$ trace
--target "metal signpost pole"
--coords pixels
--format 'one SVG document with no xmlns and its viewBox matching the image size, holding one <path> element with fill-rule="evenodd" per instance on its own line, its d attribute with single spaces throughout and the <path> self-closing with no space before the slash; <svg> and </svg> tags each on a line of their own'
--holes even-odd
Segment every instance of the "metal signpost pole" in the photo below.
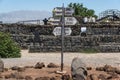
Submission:
<svg viewBox="0 0 120 80">
<path fill-rule="evenodd" d="M 61 72 L 63 72 L 64 62 L 63 64 L 63 60 L 64 54 L 63 56 L 64 52 L 64 31 L 65 21 L 65 17 L 64 19 L 65 15 L 65 10 L 64 5 L 63 3 L 62 12 L 62 23 L 61 36 L 62 40 L 61 45 Z"/>
</svg>

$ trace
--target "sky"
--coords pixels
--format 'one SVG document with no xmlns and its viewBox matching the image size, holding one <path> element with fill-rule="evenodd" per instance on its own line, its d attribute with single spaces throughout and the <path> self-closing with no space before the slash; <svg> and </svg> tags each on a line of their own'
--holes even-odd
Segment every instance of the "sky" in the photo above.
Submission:
<svg viewBox="0 0 120 80">
<path fill-rule="evenodd" d="M 0 0 L 0 13 L 5 13 L 13 11 L 24 10 L 32 10 L 47 11 L 52 12 L 52 11 L 54 7 L 58 7 L 62 6 L 63 2 L 65 6 L 66 7 L 69 3 L 73 2 L 71 3 L 83 3 L 84 6 L 90 9 L 96 10 L 95 11 L 98 16 L 98 12 L 99 13 L 108 9 L 116 9 L 120 10 L 120 0 Z"/>
</svg>

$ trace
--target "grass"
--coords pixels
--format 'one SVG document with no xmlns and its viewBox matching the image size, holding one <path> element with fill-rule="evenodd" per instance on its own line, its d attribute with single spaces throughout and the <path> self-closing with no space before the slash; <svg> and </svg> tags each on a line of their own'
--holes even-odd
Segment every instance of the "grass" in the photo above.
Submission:
<svg viewBox="0 0 120 80">
<path fill-rule="evenodd" d="M 85 48 L 81 50 L 81 53 L 85 53 L 89 54 L 98 53 L 99 51 L 95 49 L 91 48 Z"/>
</svg>

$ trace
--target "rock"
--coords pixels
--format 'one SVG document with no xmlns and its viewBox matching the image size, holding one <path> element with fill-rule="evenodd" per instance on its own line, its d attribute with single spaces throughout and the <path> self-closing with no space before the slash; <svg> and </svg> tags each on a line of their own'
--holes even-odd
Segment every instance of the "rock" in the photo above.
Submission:
<svg viewBox="0 0 120 80">
<path fill-rule="evenodd" d="M 59 66 L 53 63 L 50 63 L 46 66 L 49 68 L 58 68 Z"/>
<path fill-rule="evenodd" d="M 87 73 L 88 75 L 86 65 L 84 64 L 80 58 L 75 58 L 72 60 L 71 69 L 71 73 L 73 80 L 85 80 L 87 77 Z"/>
<path fill-rule="evenodd" d="M 3 72 L 4 70 L 4 64 L 2 60 L 0 58 L 0 72 Z"/>
<path fill-rule="evenodd" d="M 87 70 L 92 70 L 92 67 L 87 67 Z"/>
<path fill-rule="evenodd" d="M 49 79 L 51 80 L 57 80 L 57 79 L 53 77 L 51 78 Z M 59 79 L 58 78 L 58 80 L 59 80 Z"/>
<path fill-rule="evenodd" d="M 35 80 L 50 80 L 50 78 L 48 77 L 37 77 L 39 78 L 35 78 Z"/>
<path fill-rule="evenodd" d="M 118 74 L 120 74 L 120 69 L 117 68 L 115 72 Z"/>
<path fill-rule="evenodd" d="M 97 75 L 95 74 L 91 74 L 90 77 L 91 80 L 99 80 Z"/>
<path fill-rule="evenodd" d="M 26 80 L 32 80 L 34 79 L 30 76 L 26 76 L 25 79 Z"/>
<path fill-rule="evenodd" d="M 24 79 L 26 77 L 23 77 L 20 73 L 16 72 L 15 73 L 11 73 L 10 77 L 13 78 L 20 79 Z"/>
<path fill-rule="evenodd" d="M 21 72 L 25 71 L 25 68 L 24 67 L 20 67 L 16 70 L 19 72 Z"/>
<path fill-rule="evenodd" d="M 41 69 L 46 66 L 45 65 L 44 63 L 39 63 L 39 62 L 35 65 L 35 69 Z"/>
<path fill-rule="evenodd" d="M 8 71 L 9 69 L 8 68 L 4 68 L 4 71 Z"/>
<path fill-rule="evenodd" d="M 2 76 L 0 72 L 0 80 L 3 78 L 3 74 Z"/>
<path fill-rule="evenodd" d="M 111 75 L 106 78 L 108 79 L 114 79 L 119 78 L 118 74 L 114 72 L 115 73 L 111 72 L 113 73 L 108 73 Z"/>
<path fill-rule="evenodd" d="M 113 67 L 110 65 L 105 65 L 104 67 L 104 71 L 109 72 L 115 72 L 116 70 L 117 69 Z"/>
<path fill-rule="evenodd" d="M 85 80 L 91 80 L 90 76 L 91 75 L 87 76 L 87 79 Z"/>
<path fill-rule="evenodd" d="M 18 66 L 14 66 L 10 68 L 13 70 L 18 70 L 19 67 Z"/>
<path fill-rule="evenodd" d="M 70 80 L 70 75 L 69 74 L 66 74 L 62 75 L 62 80 Z"/>
<path fill-rule="evenodd" d="M 99 80 L 106 80 L 106 75 L 101 74 L 98 76 Z"/>
<path fill-rule="evenodd" d="M 104 71 L 104 67 L 96 67 L 96 70 L 99 71 Z"/>
<path fill-rule="evenodd" d="M 7 79 L 12 78 L 10 77 L 12 76 L 8 74 L 8 75 L 3 76 L 6 78 L 4 79 Z"/>
</svg>

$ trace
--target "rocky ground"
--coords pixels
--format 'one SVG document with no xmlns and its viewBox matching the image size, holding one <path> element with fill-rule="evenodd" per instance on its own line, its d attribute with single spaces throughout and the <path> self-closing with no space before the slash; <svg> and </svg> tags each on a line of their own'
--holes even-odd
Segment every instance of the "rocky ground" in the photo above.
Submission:
<svg viewBox="0 0 120 80">
<path fill-rule="evenodd" d="M 60 53 L 28 53 L 28 51 L 26 50 L 22 50 L 21 53 L 22 53 L 22 57 L 21 58 L 7 59 L 2 59 L 5 65 L 5 67 L 4 72 L 1 72 L 0 75 L 1 80 L 73 80 L 69 78 L 71 77 L 71 69 L 70 67 L 71 63 L 71 62 L 74 57 L 78 57 L 86 64 L 88 71 L 88 73 L 87 80 L 120 80 L 120 57 L 119 59 L 120 54 L 118 53 L 102 53 L 92 54 L 74 53 L 65 53 L 64 56 L 64 65 L 65 63 L 64 70 L 68 72 L 65 74 L 57 74 L 56 71 L 60 71 Z"/>
<path fill-rule="evenodd" d="M 3 73 L 2 71 L 0 74 L 0 80 L 72 80 L 71 75 L 71 71 L 70 67 L 66 66 L 64 67 L 64 71 L 66 71 L 66 73 L 64 74 L 57 73 L 57 71 L 60 71 L 60 66 L 53 63 L 48 63 L 50 64 L 46 65 L 43 63 L 37 62 L 39 63 L 37 63 L 33 66 L 23 66 L 25 67 L 14 66 L 10 68 L 5 68 Z M 87 69 L 88 73 L 87 78 L 86 80 L 120 80 L 120 68 L 113 67 L 109 65 L 104 65 L 106 66 L 96 67 L 97 68 L 87 67 Z"/>
</svg>

